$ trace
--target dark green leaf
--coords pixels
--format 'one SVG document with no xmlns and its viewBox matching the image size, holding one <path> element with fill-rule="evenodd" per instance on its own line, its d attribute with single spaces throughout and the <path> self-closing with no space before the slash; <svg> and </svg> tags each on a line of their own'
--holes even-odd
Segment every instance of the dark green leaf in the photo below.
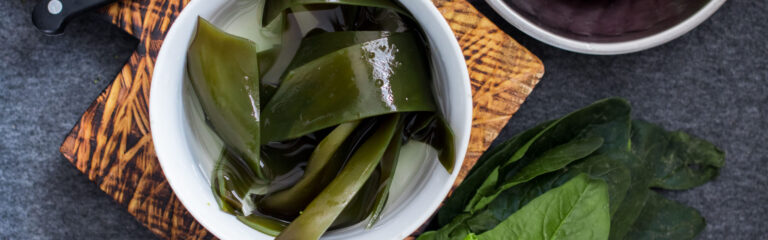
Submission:
<svg viewBox="0 0 768 240">
<path fill-rule="evenodd" d="M 704 228 L 706 224 L 704 219 L 697 210 L 666 198 L 656 193 L 651 193 L 638 219 L 624 239 L 629 240 L 681 240 L 694 239 Z"/>
<path fill-rule="evenodd" d="M 552 173 L 546 174 L 530 181 L 509 189 L 503 192 L 483 211 L 491 212 L 495 219 L 500 222 L 507 218 L 532 200 L 552 189 L 559 187 L 579 174 L 578 172 L 569 172 L 560 171 Z M 481 233 L 491 229 L 496 225 L 482 227 L 478 225 L 474 225 L 470 227 L 477 233 Z"/>
<path fill-rule="evenodd" d="M 606 99 L 555 121 L 541 125 L 522 134 L 525 139 L 516 137 L 491 150 L 478 161 L 477 168 L 471 171 L 465 183 L 460 186 L 438 215 L 438 224 L 443 227 L 427 234 L 425 239 L 458 240 L 466 238 L 490 236 L 494 239 L 557 239 L 555 235 L 550 234 L 545 230 L 549 225 L 536 222 L 536 218 L 551 219 L 552 208 L 541 208 L 528 216 L 515 219 L 536 202 L 548 195 L 579 174 L 585 174 L 604 183 L 607 194 L 605 208 L 608 223 L 577 227 L 576 230 L 589 230 L 591 226 L 609 230 L 593 236 L 591 231 L 582 236 L 567 234 L 574 239 L 589 239 L 596 236 L 602 239 L 692 239 L 704 228 L 704 221 L 696 210 L 667 199 L 654 192 L 650 188 L 685 189 L 700 185 L 714 178 L 723 164 L 724 154 L 710 143 L 679 132 L 667 132 L 660 128 L 644 122 L 636 121 L 630 123 L 628 103 L 619 99 Z M 591 138 L 606 140 L 601 145 L 584 152 L 582 158 L 574 160 L 563 158 L 559 161 L 541 161 L 554 156 L 566 156 L 576 151 L 564 147 L 579 141 L 587 141 Z M 568 197 L 555 198 L 561 200 Z"/>
<path fill-rule="evenodd" d="M 587 173 L 590 177 L 603 180 L 608 184 L 608 188 L 610 200 L 611 215 L 614 216 L 620 205 L 623 201 L 631 184 L 631 171 L 622 163 L 629 160 L 617 160 L 623 158 L 632 158 L 631 154 L 625 151 L 617 151 L 594 155 L 568 167 L 567 171 L 572 173 Z"/>
<path fill-rule="evenodd" d="M 680 190 L 692 188 L 708 182 L 717 176 L 720 168 L 724 166 L 724 152 L 712 144 L 701 139 L 695 138 L 683 132 L 668 132 L 658 126 L 642 121 L 635 120 L 633 124 L 632 149 L 635 154 L 651 161 L 654 174 L 651 187 L 676 190 Z"/>
<path fill-rule="evenodd" d="M 468 227 L 465 222 L 472 216 L 466 213 L 457 216 L 450 222 L 444 225 L 443 227 L 436 231 L 432 231 L 426 232 L 418 237 L 417 240 L 462 240 L 466 235 L 471 233 Z"/>
<path fill-rule="evenodd" d="M 632 182 L 623 200 L 614 214 L 615 217 L 611 219 L 611 231 L 609 239 L 616 240 L 622 239 L 635 223 L 646 203 L 648 196 L 653 192 L 647 188 L 647 183 L 638 182 L 640 183 Z"/>
<path fill-rule="evenodd" d="M 491 192 L 481 191 L 486 189 L 481 188 L 475 196 L 470 202 L 465 211 L 473 212 L 484 208 L 490 203 L 503 191 L 524 182 L 526 182 L 540 175 L 561 169 L 572 162 L 586 157 L 594 152 L 603 145 L 603 139 L 600 137 L 588 137 L 590 138 L 577 139 L 546 151 L 529 164 L 525 166 L 511 179 L 507 181 L 500 186 L 496 185 Z M 484 183 L 485 185 L 494 183 Z"/>
<path fill-rule="evenodd" d="M 604 139 L 604 143 L 598 151 L 597 149 L 597 153 L 613 152 L 620 151 L 630 151 L 630 138 L 631 126 L 630 117 L 627 111 L 626 115 L 623 114 L 609 121 L 590 125 L 584 128 L 581 132 L 578 138 L 599 137 Z"/>
<path fill-rule="evenodd" d="M 445 205 L 439 210 L 437 217 L 439 226 L 443 226 L 449 223 L 457 216 L 462 213 L 464 208 L 480 187 L 490 175 L 494 171 L 510 157 L 512 152 L 519 148 L 548 126 L 550 122 L 537 126 L 513 137 L 497 146 L 490 149 L 478 159 L 476 165 L 472 168 L 463 182 L 455 189 L 450 198 L 445 201 Z"/>
<path fill-rule="evenodd" d="M 449 235 L 458 236 L 465 232 L 471 232 L 479 234 L 489 230 L 493 228 L 532 200 L 550 190 L 560 186 L 577 175 L 579 173 L 571 172 L 558 172 L 546 174 L 530 181 L 506 190 L 499 195 L 486 209 L 476 212 L 471 216 L 465 218 L 464 224 L 455 223 L 453 229 L 439 229 L 443 232 L 456 232 Z"/>
<path fill-rule="evenodd" d="M 654 125 L 641 121 L 633 121 L 632 132 L 632 151 L 636 157 L 632 160 L 625 163 L 630 169 L 632 173 L 632 183 L 625 198 L 615 215 L 623 217 L 613 219 L 612 226 L 611 239 L 623 239 L 637 225 L 645 224 L 641 218 L 643 209 L 648 205 L 656 204 L 654 199 L 659 197 L 649 188 L 656 187 L 671 189 L 687 189 L 703 184 L 716 176 L 724 161 L 724 156 L 722 152 L 711 144 L 702 140 L 693 138 L 681 132 L 668 132 Z M 688 221 L 695 221 L 695 218 L 689 218 Z"/>
<path fill-rule="evenodd" d="M 611 212 L 615 211 L 626 193 L 629 184 L 630 172 L 620 162 L 612 161 L 613 158 L 622 156 L 621 152 L 609 154 L 603 154 L 590 157 L 568 167 L 567 170 L 563 170 L 543 175 L 504 191 L 485 209 L 477 213 L 471 218 L 467 220 L 467 224 L 471 231 L 478 234 L 489 230 L 511 215 L 532 200 L 548 191 L 561 185 L 581 173 L 585 173 L 594 178 L 603 180 L 607 182 L 610 200 Z"/>
<path fill-rule="evenodd" d="M 652 173 L 648 169 L 646 160 L 633 155 L 628 155 L 627 157 L 615 158 L 616 161 L 620 161 L 629 169 L 631 177 L 630 185 L 624 198 L 616 211 L 613 215 L 622 217 L 615 217 L 611 219 L 611 234 L 610 239 L 617 240 L 621 239 L 635 222 L 645 204 L 647 198 L 650 192 L 648 187 L 650 178 Z"/>
<path fill-rule="evenodd" d="M 448 200 L 438 214 L 438 222 L 441 226 L 446 224 L 468 207 L 470 202 L 480 185 L 484 183 L 492 171 L 502 165 L 509 165 L 519 160 L 525 156 L 533 160 L 538 155 L 553 147 L 563 144 L 581 135 L 586 135 L 583 129 L 591 126 L 619 121 L 629 123 L 630 106 L 624 99 L 610 98 L 598 101 L 589 106 L 569 114 L 562 118 L 542 124 L 523 133 L 511 139 L 485 154 L 479 159 L 476 166 Z M 501 174 L 512 177 L 516 171 L 505 171 Z M 630 128 L 626 125 L 625 129 Z"/>
<path fill-rule="evenodd" d="M 530 159 L 536 159 L 537 156 L 555 147 L 582 137 L 600 136 L 608 140 L 613 141 L 621 136 L 622 127 L 626 133 L 625 139 L 628 141 L 629 137 L 629 115 L 631 108 L 626 100 L 615 98 L 610 98 L 598 101 L 584 108 L 569 114 L 562 118 L 557 120 L 541 132 L 518 150 L 515 153 L 506 164 L 510 164 L 520 159 L 524 156 Z M 621 127 L 617 130 L 610 129 L 615 126 Z M 607 127 L 609 130 L 602 130 Z M 599 134 L 604 132 L 609 134 Z"/>
<path fill-rule="evenodd" d="M 504 184 L 514 185 L 528 181 L 539 175 L 557 170 L 562 168 L 574 161 L 586 157 L 594 152 L 603 145 L 604 141 L 601 137 L 589 137 L 591 138 L 577 139 L 562 145 L 553 148 L 545 152 L 535 161 L 527 165 L 510 181 Z"/>
</svg>

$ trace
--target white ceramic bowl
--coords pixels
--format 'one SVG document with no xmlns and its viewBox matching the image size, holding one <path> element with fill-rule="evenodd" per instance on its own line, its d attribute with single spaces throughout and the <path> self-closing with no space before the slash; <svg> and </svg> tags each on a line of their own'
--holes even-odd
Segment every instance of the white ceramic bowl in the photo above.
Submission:
<svg viewBox="0 0 768 240">
<path fill-rule="evenodd" d="M 640 51 L 655 47 L 677 38 L 693 29 L 711 16 L 727 0 L 711 0 L 695 13 L 686 19 L 667 29 L 654 34 L 638 38 L 614 42 L 599 42 L 578 40 L 558 34 L 542 27 L 526 18 L 502 0 L 486 0 L 487 3 L 498 13 L 511 24 L 523 32 L 540 41 L 556 47 L 575 52 L 600 55 L 611 55 L 629 53 Z"/>
<path fill-rule="evenodd" d="M 222 147 L 221 142 L 204 123 L 203 115 L 185 76 L 186 51 L 193 35 L 198 15 L 205 18 L 231 33 L 250 38 L 247 25 L 256 17 L 252 11 L 256 6 L 253 0 L 203 0 L 191 2 L 178 17 L 167 35 L 156 62 L 153 78 L 150 101 L 150 121 L 155 148 L 161 166 L 170 185 L 185 207 L 204 227 L 221 239 L 270 239 L 272 238 L 248 227 L 234 217 L 219 210 L 210 187 L 210 173 Z M 384 211 L 383 217 L 372 229 L 364 230 L 361 224 L 325 233 L 323 239 L 402 239 L 414 231 L 432 215 L 448 192 L 458 173 L 458 168 L 451 174 L 447 173 L 437 161 L 435 153 L 416 147 L 405 150 L 402 155 L 410 160 L 400 162 L 388 204 Z M 438 11 L 429 0 L 408 0 L 401 3 L 416 16 L 415 17 L 426 33 L 431 48 L 432 70 L 437 80 L 434 87 L 442 109 L 456 135 L 455 144 L 457 150 L 455 166 L 461 166 L 468 145 L 472 114 L 469 78 L 463 55 L 450 28 Z"/>
</svg>

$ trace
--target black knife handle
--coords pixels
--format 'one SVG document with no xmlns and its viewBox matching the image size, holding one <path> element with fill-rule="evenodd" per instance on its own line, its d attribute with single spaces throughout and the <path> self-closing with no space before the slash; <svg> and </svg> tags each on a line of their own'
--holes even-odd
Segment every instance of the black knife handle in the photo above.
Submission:
<svg viewBox="0 0 768 240">
<path fill-rule="evenodd" d="M 32 16 L 33 23 L 41 32 L 48 34 L 58 34 L 62 32 L 66 23 L 73 17 L 85 11 L 108 4 L 117 0 L 40 0 L 33 11 Z"/>
</svg>

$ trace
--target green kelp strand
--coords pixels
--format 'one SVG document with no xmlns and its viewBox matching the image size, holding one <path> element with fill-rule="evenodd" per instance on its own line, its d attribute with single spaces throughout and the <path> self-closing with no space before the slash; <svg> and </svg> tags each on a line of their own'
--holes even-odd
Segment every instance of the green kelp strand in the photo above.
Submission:
<svg viewBox="0 0 768 240">
<path fill-rule="evenodd" d="M 250 215 L 248 216 L 237 216 L 237 219 L 248 226 L 258 231 L 273 237 L 277 236 L 282 231 L 287 227 L 288 223 L 272 219 L 268 217 L 255 215 Z"/>
<path fill-rule="evenodd" d="M 435 112 L 437 108 L 431 90 L 430 81 L 431 77 L 424 52 L 418 47 L 419 43 L 418 36 L 412 33 L 396 33 L 389 37 L 367 42 L 333 52 L 295 69 L 286 75 L 277 92 L 262 112 L 262 142 L 268 142 L 296 138 L 315 131 L 342 123 L 391 113 L 420 111 Z"/>
<path fill-rule="evenodd" d="M 262 162 L 267 166 L 274 177 L 273 181 L 277 181 L 278 177 L 282 180 L 290 180 L 291 185 L 296 183 L 304 172 L 303 168 L 317 146 L 333 129 L 324 129 L 303 136 L 299 138 L 278 142 L 274 142 L 264 143 L 261 148 Z M 287 176 L 297 174 L 298 171 L 299 176 L 294 178 Z M 300 170 L 296 168 L 301 168 Z"/>
<path fill-rule="evenodd" d="M 367 31 L 350 31 L 346 32 L 331 32 L 318 34 L 304 39 L 299 42 L 287 43 L 278 48 L 260 54 L 260 62 L 265 60 L 275 62 L 262 70 L 262 103 L 268 103 L 277 90 L 283 78 L 292 70 L 316 59 L 344 48 L 389 36 L 389 32 Z M 294 40 L 298 35 L 299 39 L 302 34 L 290 29 L 297 29 L 293 14 L 288 14 L 290 28 L 285 34 L 291 36 Z"/>
<path fill-rule="evenodd" d="M 437 112 L 420 112 L 412 114 L 407 121 L 409 122 L 405 127 L 406 135 L 413 140 L 424 142 L 433 147 L 437 151 L 439 160 L 442 166 L 450 173 L 452 172 L 454 168 L 455 156 L 454 133 L 445 119 Z"/>
<path fill-rule="evenodd" d="M 367 180 L 363 186 L 348 203 L 336 219 L 332 223 L 328 230 L 338 229 L 354 225 L 367 219 L 370 215 L 374 208 L 376 199 L 380 184 L 380 180 L 382 176 L 381 170 L 378 166 Z"/>
<path fill-rule="evenodd" d="M 355 196 L 376 168 L 385 152 L 388 144 L 395 135 L 398 124 L 399 114 L 392 114 L 382 121 L 375 132 L 354 154 L 347 164 L 337 176 L 307 207 L 276 239 L 318 239 L 331 225 L 348 204 Z"/>
<path fill-rule="evenodd" d="M 251 41 L 227 33 L 222 31 L 203 19 L 199 17 L 196 34 L 187 54 L 187 70 L 192 84 L 209 124 L 229 149 L 242 156 L 249 167 L 260 178 L 266 178 L 260 163 L 260 151 L 259 92 L 259 81 L 257 49 Z"/>
<path fill-rule="evenodd" d="M 344 31 L 342 32 L 331 32 L 321 33 L 304 39 L 289 66 L 284 69 L 288 72 L 307 63 L 334 52 L 348 47 L 387 37 L 393 33 L 380 31 Z"/>
<path fill-rule="evenodd" d="M 357 127 L 361 121 L 352 121 L 354 122 L 343 123 L 336 128 L 318 144 L 310 157 L 304 174 L 299 182 L 289 188 L 266 197 L 260 201 L 259 206 L 260 210 L 269 213 L 289 218 L 298 216 L 300 211 L 310 203 L 313 197 L 317 195 L 321 189 L 312 186 L 317 185 L 323 185 L 323 176 L 328 175 L 335 175 L 338 170 L 328 165 L 339 165 L 329 163 L 336 152 Z"/>
<path fill-rule="evenodd" d="M 397 131 L 388 146 L 384 154 L 380 163 L 381 175 L 379 180 L 378 189 L 372 211 L 370 213 L 369 220 L 366 226 L 367 229 L 372 228 L 381 218 L 383 210 L 387 203 L 391 186 L 393 181 L 396 168 L 400 155 L 400 151 L 403 144 L 403 137 L 397 137 L 403 134 L 404 123 L 401 122 L 401 126 L 397 127 Z"/>
<path fill-rule="evenodd" d="M 219 206 L 224 211 L 236 215 L 245 215 L 256 208 L 250 198 L 250 194 L 258 191 L 259 186 L 264 186 L 267 184 L 259 181 L 257 177 L 244 162 L 239 159 L 227 150 L 223 150 L 220 158 L 216 164 L 213 175 L 213 182 L 212 187 Z"/>
</svg>

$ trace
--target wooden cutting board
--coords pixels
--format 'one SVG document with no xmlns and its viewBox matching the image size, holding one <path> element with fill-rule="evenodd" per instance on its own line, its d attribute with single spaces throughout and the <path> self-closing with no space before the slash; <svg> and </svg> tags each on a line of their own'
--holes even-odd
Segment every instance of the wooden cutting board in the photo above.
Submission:
<svg viewBox="0 0 768 240">
<path fill-rule="evenodd" d="M 152 232 L 165 239 L 204 239 L 215 238 L 191 216 L 173 193 L 164 176 L 156 157 L 149 124 L 148 102 L 154 63 L 166 33 L 175 19 L 189 0 L 121 0 L 100 10 L 106 19 L 140 40 L 139 46 L 111 85 L 106 88 L 90 106 L 63 142 L 60 150 L 66 158 Z M 542 62 L 481 14 L 466 0 L 432 0 L 451 26 L 463 51 L 470 74 L 474 108 L 470 143 L 461 172 L 454 186 L 460 182 L 479 157 L 489 146 L 536 85 L 544 72 Z"/>
</svg>

